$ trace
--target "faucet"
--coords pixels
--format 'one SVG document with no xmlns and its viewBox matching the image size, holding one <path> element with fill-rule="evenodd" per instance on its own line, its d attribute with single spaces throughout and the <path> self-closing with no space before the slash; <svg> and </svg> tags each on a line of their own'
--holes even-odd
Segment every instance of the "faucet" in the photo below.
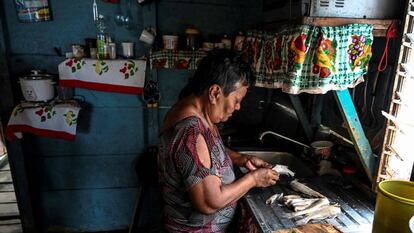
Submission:
<svg viewBox="0 0 414 233">
<path fill-rule="evenodd" d="M 283 139 L 287 140 L 302 146 L 308 149 L 311 149 L 311 147 L 307 145 L 302 143 L 289 138 L 280 134 L 276 133 L 272 131 L 266 131 L 262 133 L 261 133 L 259 137 L 259 139 L 262 143 L 263 141 L 263 137 L 268 134 L 271 134 L 277 137 L 279 137 Z"/>
</svg>

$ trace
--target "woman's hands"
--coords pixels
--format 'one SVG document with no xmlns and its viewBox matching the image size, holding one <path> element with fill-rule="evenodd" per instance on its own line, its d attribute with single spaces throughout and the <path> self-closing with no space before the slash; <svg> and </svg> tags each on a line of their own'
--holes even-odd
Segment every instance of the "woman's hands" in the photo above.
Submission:
<svg viewBox="0 0 414 233">
<path fill-rule="evenodd" d="M 239 153 L 226 148 L 226 150 L 229 154 L 232 160 L 234 165 L 247 168 L 250 172 L 244 177 L 253 182 L 250 184 L 255 186 L 253 187 L 265 187 L 275 185 L 279 178 L 279 174 L 275 171 L 271 169 L 272 165 L 255 156 L 244 154 Z"/>
<path fill-rule="evenodd" d="M 250 155 L 243 155 L 244 158 L 245 156 L 245 160 L 243 166 L 247 168 L 248 170 L 253 171 L 257 169 L 258 168 L 272 168 L 272 165 L 268 163 L 257 157 Z"/>
<path fill-rule="evenodd" d="M 265 187 L 273 185 L 275 185 L 277 181 L 279 178 L 279 174 L 275 171 L 271 169 L 272 165 L 268 163 L 257 157 L 250 155 L 243 155 L 244 158 L 245 156 L 245 162 L 244 167 L 246 167 L 250 172 L 255 181 L 255 186 L 258 187 Z"/>
<path fill-rule="evenodd" d="M 255 187 L 267 187 L 273 185 L 277 184 L 276 183 L 279 179 L 279 174 L 275 171 L 271 169 L 267 168 L 259 168 L 249 173 L 248 175 L 252 176 L 255 182 Z"/>
</svg>

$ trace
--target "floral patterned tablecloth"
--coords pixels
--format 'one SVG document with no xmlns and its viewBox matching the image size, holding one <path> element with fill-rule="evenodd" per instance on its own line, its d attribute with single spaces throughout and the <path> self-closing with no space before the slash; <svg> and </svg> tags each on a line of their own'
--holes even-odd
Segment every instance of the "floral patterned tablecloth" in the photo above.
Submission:
<svg viewBox="0 0 414 233">
<path fill-rule="evenodd" d="M 363 76 L 367 71 L 368 63 L 372 55 L 371 49 L 373 41 L 372 26 L 365 24 L 352 24 L 343 26 L 329 27 L 311 26 L 307 25 L 289 26 L 276 32 L 248 31 L 244 50 L 253 68 L 257 79 L 256 86 L 272 88 L 280 88 L 285 92 L 293 94 L 304 92 L 315 94 L 323 94 L 330 90 L 340 90 L 354 87 L 363 80 Z"/>
<path fill-rule="evenodd" d="M 8 140 L 21 139 L 23 132 L 30 133 L 40 136 L 59 138 L 67 140 L 75 140 L 78 115 L 81 108 L 76 101 L 67 101 L 65 102 L 57 103 L 53 102 L 49 103 L 31 103 L 25 102 L 18 105 L 14 108 L 6 129 L 6 137 Z"/>
<path fill-rule="evenodd" d="M 82 58 L 84 59 L 70 58 L 58 65 L 59 75 L 59 86 L 76 87 L 111 92 L 115 92 L 131 94 L 142 94 L 145 81 L 146 60 L 101 60 Z"/>
</svg>

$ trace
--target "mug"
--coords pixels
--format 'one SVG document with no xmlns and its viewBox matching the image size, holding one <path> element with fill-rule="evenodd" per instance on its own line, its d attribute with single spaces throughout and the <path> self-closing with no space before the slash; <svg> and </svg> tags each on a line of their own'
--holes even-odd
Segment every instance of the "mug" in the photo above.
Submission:
<svg viewBox="0 0 414 233">
<path fill-rule="evenodd" d="M 122 47 L 122 52 L 124 53 L 122 53 L 124 58 L 132 58 L 134 55 L 134 43 L 132 42 L 123 42 L 121 43 Z"/>
<path fill-rule="evenodd" d="M 142 32 L 139 38 L 139 40 L 147 44 L 152 45 L 154 42 L 155 36 L 156 34 L 154 29 L 152 28 L 145 28 Z"/>
</svg>

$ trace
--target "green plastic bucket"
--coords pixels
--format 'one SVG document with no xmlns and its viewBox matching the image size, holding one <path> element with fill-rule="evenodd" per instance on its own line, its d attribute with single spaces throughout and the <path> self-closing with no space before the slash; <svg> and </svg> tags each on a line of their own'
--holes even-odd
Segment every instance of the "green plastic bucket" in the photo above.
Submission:
<svg viewBox="0 0 414 233">
<path fill-rule="evenodd" d="M 393 180 L 380 182 L 377 196 L 375 210 L 373 228 L 373 233 L 410 233 L 409 224 L 410 217 L 414 215 L 414 182 Z"/>
</svg>

